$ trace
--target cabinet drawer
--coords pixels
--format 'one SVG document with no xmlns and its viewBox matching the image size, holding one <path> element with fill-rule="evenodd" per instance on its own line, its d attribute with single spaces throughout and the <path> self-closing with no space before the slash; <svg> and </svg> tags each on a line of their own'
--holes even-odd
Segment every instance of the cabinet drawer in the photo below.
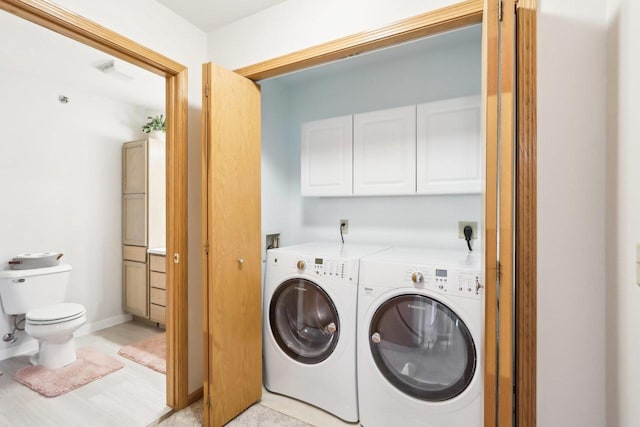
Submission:
<svg viewBox="0 0 640 427">
<path fill-rule="evenodd" d="M 166 258 L 163 256 L 154 255 L 150 255 L 150 270 L 163 273 L 166 272 Z"/>
<path fill-rule="evenodd" d="M 166 274 L 153 271 L 151 271 L 150 274 L 150 286 L 154 288 L 166 289 Z"/>
<path fill-rule="evenodd" d="M 146 263 L 147 250 L 146 247 L 134 246 L 129 246 L 125 245 L 123 248 L 123 259 L 126 260 Z"/>
<path fill-rule="evenodd" d="M 150 302 L 153 304 L 162 306 L 166 306 L 166 290 L 163 289 L 153 288 L 154 287 L 150 288 Z"/>
<path fill-rule="evenodd" d="M 156 305 L 154 304 L 150 304 L 150 320 L 158 323 L 165 324 L 166 310 L 167 309 L 163 306 Z"/>
</svg>

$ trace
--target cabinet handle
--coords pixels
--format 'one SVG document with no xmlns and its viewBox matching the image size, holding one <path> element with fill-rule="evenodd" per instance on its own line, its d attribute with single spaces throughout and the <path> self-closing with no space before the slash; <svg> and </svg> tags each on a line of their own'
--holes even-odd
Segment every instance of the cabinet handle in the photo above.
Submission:
<svg viewBox="0 0 640 427">
<path fill-rule="evenodd" d="M 239 258 L 238 261 L 239 265 L 242 266 L 244 262 L 244 259 L 243 258 Z"/>
</svg>

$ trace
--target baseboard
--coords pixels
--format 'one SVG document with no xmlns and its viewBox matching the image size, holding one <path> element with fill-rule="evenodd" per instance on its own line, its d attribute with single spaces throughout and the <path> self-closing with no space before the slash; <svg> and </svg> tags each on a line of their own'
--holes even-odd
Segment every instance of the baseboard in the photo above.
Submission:
<svg viewBox="0 0 640 427">
<path fill-rule="evenodd" d="M 116 316 L 95 322 L 89 323 L 82 326 L 74 335 L 77 337 L 85 335 L 120 324 L 125 323 L 133 319 L 130 314 L 121 314 Z"/>
<path fill-rule="evenodd" d="M 22 331 L 18 333 L 18 343 L 7 348 L 0 349 L 0 361 L 13 357 L 34 352 L 38 349 L 37 341 Z M 78 337 L 85 335 L 113 326 L 130 321 L 133 317 L 128 314 L 121 314 L 110 318 L 83 325 L 73 336 Z"/>
<path fill-rule="evenodd" d="M 196 390 L 188 395 L 187 404 L 190 405 L 194 403 L 203 397 L 203 387 L 200 387 L 200 388 Z"/>
</svg>

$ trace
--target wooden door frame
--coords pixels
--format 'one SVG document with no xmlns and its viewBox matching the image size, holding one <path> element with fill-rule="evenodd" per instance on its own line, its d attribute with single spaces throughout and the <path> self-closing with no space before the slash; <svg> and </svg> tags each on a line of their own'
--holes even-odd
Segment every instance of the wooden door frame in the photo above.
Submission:
<svg viewBox="0 0 640 427">
<path fill-rule="evenodd" d="M 166 78 L 166 128 L 167 164 L 166 168 L 167 220 L 167 312 L 166 332 L 167 336 L 167 405 L 175 409 L 181 409 L 188 404 L 188 384 L 187 271 L 187 116 L 188 112 L 187 95 L 187 68 L 168 58 L 90 20 L 45 0 L 0 0 L 0 9 L 126 61 Z"/>
<path fill-rule="evenodd" d="M 534 426 L 536 409 L 536 208 L 536 58 L 535 53 L 537 0 L 509 0 L 502 3 L 503 20 L 498 20 L 498 12 L 501 2 L 497 0 L 469 0 L 416 16 L 373 30 L 355 34 L 235 70 L 239 74 L 255 81 L 281 75 L 434 34 L 484 22 L 490 47 L 486 57 L 487 65 L 496 75 L 496 81 L 486 88 L 487 162 L 485 245 L 486 302 L 485 339 L 485 425 L 512 426 L 511 409 L 515 403 L 518 425 Z M 515 289 L 516 307 L 506 303 L 508 313 L 500 318 L 496 317 L 498 290 L 501 299 L 512 297 Z M 500 70 L 498 49 L 507 50 L 510 56 L 506 61 L 519 63 Z M 502 118 L 507 125 L 498 131 L 498 97 L 500 104 L 508 103 Z M 515 240 L 492 241 L 488 234 L 496 234 L 499 227 L 502 236 L 514 236 Z M 501 342 L 499 348 L 489 348 L 486 344 L 496 337 L 496 328 L 500 330 Z M 498 206 L 497 184 L 498 175 L 509 184 L 502 188 Z M 499 290 L 488 285 L 501 275 L 503 287 Z M 513 403 L 514 363 L 517 380 L 516 399 Z M 499 272 L 496 255 L 499 249 L 502 261 Z M 516 109 L 516 123 L 507 115 Z M 513 360 L 514 338 L 518 356 Z M 501 40 L 498 35 L 499 30 L 505 35 Z M 503 76 L 497 80 L 497 72 Z"/>
</svg>

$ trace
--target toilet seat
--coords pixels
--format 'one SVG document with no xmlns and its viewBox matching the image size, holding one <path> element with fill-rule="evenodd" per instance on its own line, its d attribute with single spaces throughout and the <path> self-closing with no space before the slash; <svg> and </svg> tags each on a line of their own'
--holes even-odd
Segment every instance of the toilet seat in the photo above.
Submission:
<svg viewBox="0 0 640 427">
<path fill-rule="evenodd" d="M 85 315 L 86 311 L 84 307 L 80 304 L 74 303 L 62 303 L 31 310 L 26 315 L 26 323 L 32 325 L 47 325 L 63 323 L 77 319 Z"/>
</svg>

